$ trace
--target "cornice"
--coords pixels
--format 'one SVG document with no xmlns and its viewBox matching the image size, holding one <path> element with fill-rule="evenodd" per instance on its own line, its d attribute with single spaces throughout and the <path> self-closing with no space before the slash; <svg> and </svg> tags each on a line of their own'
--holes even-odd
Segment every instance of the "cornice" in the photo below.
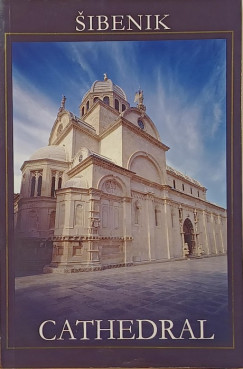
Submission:
<svg viewBox="0 0 243 369">
<path fill-rule="evenodd" d="M 131 236 L 105 236 L 99 235 L 100 236 L 91 235 L 87 235 L 89 234 L 85 235 L 79 236 L 63 235 L 61 236 L 57 235 L 52 236 L 52 240 L 57 242 L 60 241 L 66 241 L 70 242 L 75 241 L 86 241 L 90 240 L 93 241 L 105 240 L 120 241 L 129 241 L 133 240 L 133 237 Z M 97 250 L 92 250 L 95 252 L 97 252 Z"/>
<path fill-rule="evenodd" d="M 69 112 L 67 110 L 63 109 L 60 110 L 60 108 L 57 114 L 57 116 L 51 130 L 48 142 L 49 142 L 50 145 L 50 142 L 51 138 L 56 126 L 57 126 L 58 123 L 60 123 L 61 116 L 65 114 L 68 114 L 69 116 Z M 65 128 L 62 133 L 65 131 L 66 127 Z"/>
<path fill-rule="evenodd" d="M 20 169 L 22 171 L 25 167 L 25 166 L 33 164 L 37 164 L 39 163 L 43 165 L 43 164 L 47 164 L 51 162 L 52 163 L 68 166 L 72 163 L 68 161 L 64 161 L 48 158 L 43 158 L 41 159 L 35 159 L 24 161 Z"/>
<path fill-rule="evenodd" d="M 77 192 L 78 194 L 82 193 L 81 194 L 85 193 L 85 194 L 89 193 L 89 188 L 85 188 L 71 187 L 63 187 L 65 188 L 61 188 L 55 191 L 57 195 L 58 194 L 64 194 L 72 192 Z"/>
<path fill-rule="evenodd" d="M 114 171 L 127 176 L 132 177 L 135 173 L 127 169 L 117 165 L 109 161 L 96 156 L 92 154 L 76 166 L 68 171 L 67 174 L 71 177 L 90 166 L 91 165 L 97 165 L 104 168 L 108 169 L 112 169 Z"/>
<path fill-rule="evenodd" d="M 227 211 L 226 209 L 216 204 L 210 202 L 199 197 L 195 197 L 189 194 L 184 193 L 178 190 L 174 189 L 169 186 L 170 188 L 169 192 L 170 194 L 174 192 L 177 195 L 183 198 L 189 199 L 189 200 L 198 202 L 202 203 L 206 206 L 210 206 L 221 210 L 222 211 Z M 179 201 L 171 199 L 171 201 L 172 201 L 176 203 L 182 203 Z"/>
<path fill-rule="evenodd" d="M 73 127 L 77 128 L 78 129 L 83 132 L 84 132 L 89 136 L 98 140 L 99 136 L 95 133 L 91 132 L 89 129 L 84 126 L 80 125 L 79 123 L 72 119 L 64 129 L 60 135 L 56 139 L 53 143 L 53 145 L 58 145 L 62 141 L 64 136 L 70 132 Z"/>
<path fill-rule="evenodd" d="M 45 203 L 47 202 L 52 203 L 56 203 L 56 197 L 43 196 L 27 197 L 22 197 L 20 196 L 18 200 L 19 206 L 21 206 L 25 204 L 37 204 L 41 203 L 45 208 L 45 205 L 43 205 L 43 201 Z"/>
<path fill-rule="evenodd" d="M 145 184 L 145 185 L 154 187 L 160 190 L 166 190 L 170 189 L 170 186 L 169 186 L 165 184 L 162 184 L 164 185 L 154 182 L 153 182 L 147 179 L 142 177 L 135 174 L 134 175 L 132 178 L 132 180 L 137 182 Z"/>
</svg>

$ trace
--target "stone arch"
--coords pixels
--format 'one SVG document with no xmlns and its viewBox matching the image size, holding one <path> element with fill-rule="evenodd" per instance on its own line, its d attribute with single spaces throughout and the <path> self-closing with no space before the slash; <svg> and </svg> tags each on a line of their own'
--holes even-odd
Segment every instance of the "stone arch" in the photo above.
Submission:
<svg viewBox="0 0 243 369">
<path fill-rule="evenodd" d="M 108 105 L 110 105 L 110 100 L 109 96 L 104 96 L 103 98 L 103 102 Z"/>
<path fill-rule="evenodd" d="M 118 99 L 116 97 L 114 101 L 114 106 L 117 111 L 121 110 L 120 109 L 120 103 Z"/>
<path fill-rule="evenodd" d="M 98 189 L 103 191 L 104 192 L 120 196 L 127 196 L 127 191 L 126 186 L 122 180 L 117 176 L 112 175 L 108 175 L 101 178 L 98 183 Z"/>
<path fill-rule="evenodd" d="M 192 255 L 194 251 L 195 247 L 195 241 L 193 225 L 190 219 L 188 218 L 186 218 L 183 224 L 184 242 L 187 243 L 189 251 L 189 255 Z"/>
<path fill-rule="evenodd" d="M 133 171 L 138 175 L 142 177 L 145 177 L 145 172 L 146 174 L 146 178 L 148 178 L 153 182 L 155 182 L 161 184 L 165 183 L 165 180 L 162 171 L 159 166 L 157 162 L 153 157 L 153 156 L 147 153 L 142 151 L 137 151 L 139 152 L 136 152 L 129 158 L 127 166 L 129 170 Z"/>
</svg>

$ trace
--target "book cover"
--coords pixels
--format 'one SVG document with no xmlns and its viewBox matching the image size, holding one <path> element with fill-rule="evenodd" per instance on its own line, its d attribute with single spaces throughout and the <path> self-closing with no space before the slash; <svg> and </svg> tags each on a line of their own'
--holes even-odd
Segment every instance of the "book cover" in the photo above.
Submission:
<svg viewBox="0 0 243 369">
<path fill-rule="evenodd" d="M 3 368 L 160 367 L 234 368 L 242 366 L 243 323 L 242 318 L 242 173 L 241 118 L 241 1 L 183 1 L 173 0 L 120 2 L 116 1 L 71 1 L 7 0 L 1 4 L 1 71 L 1 145 L 1 359 Z"/>
</svg>

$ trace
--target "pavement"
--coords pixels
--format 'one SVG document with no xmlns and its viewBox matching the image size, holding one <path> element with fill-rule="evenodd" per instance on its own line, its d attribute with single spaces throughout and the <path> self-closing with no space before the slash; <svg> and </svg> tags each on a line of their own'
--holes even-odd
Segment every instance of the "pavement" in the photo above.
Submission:
<svg viewBox="0 0 243 369">
<path fill-rule="evenodd" d="M 139 265 L 128 267 L 109 269 L 100 271 L 69 274 L 43 274 L 19 277 L 16 278 L 15 302 L 15 329 L 14 346 L 36 346 L 49 345 L 51 341 L 43 341 L 39 334 L 39 325 L 46 320 L 54 320 L 57 335 L 59 336 L 66 318 L 72 324 L 78 320 L 119 320 L 123 319 L 130 320 L 144 319 L 158 322 L 158 320 L 171 320 L 176 328 L 174 332 L 178 337 L 186 318 L 190 323 L 193 331 L 198 324 L 197 319 L 206 320 L 205 335 L 215 334 L 215 339 L 209 343 L 216 346 L 231 345 L 231 330 L 229 321 L 228 304 L 227 262 L 226 255 L 215 257 Z M 165 341 L 153 340 L 147 341 L 145 345 L 173 345 L 203 345 L 202 341 L 172 341 L 170 337 Z M 55 345 L 67 345 L 94 344 L 92 338 L 89 342 L 71 341 L 67 340 L 55 341 Z M 96 342 L 95 344 L 104 345 L 108 341 Z M 109 344 L 116 345 L 118 341 L 109 341 Z M 51 337 L 55 335 L 51 330 L 47 335 Z M 137 341 L 132 343 L 141 345 L 145 342 Z M 151 333 L 148 326 L 145 336 Z M 185 337 L 189 339 L 190 335 L 189 329 Z M 71 337 L 68 332 L 62 336 Z M 127 330 L 126 334 L 130 334 Z"/>
</svg>

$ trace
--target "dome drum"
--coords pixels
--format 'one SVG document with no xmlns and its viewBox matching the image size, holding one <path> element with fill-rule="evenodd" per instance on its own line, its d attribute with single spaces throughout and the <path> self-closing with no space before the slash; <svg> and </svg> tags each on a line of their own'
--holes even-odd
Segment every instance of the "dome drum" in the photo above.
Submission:
<svg viewBox="0 0 243 369">
<path fill-rule="evenodd" d="M 124 92 L 120 87 L 116 85 L 109 79 L 106 80 L 94 82 L 91 88 L 84 96 L 81 103 L 80 108 L 80 115 L 81 117 L 87 114 L 91 107 L 99 100 L 110 106 L 115 109 L 120 113 L 121 113 L 131 106 L 127 101 L 126 96 Z"/>
</svg>

